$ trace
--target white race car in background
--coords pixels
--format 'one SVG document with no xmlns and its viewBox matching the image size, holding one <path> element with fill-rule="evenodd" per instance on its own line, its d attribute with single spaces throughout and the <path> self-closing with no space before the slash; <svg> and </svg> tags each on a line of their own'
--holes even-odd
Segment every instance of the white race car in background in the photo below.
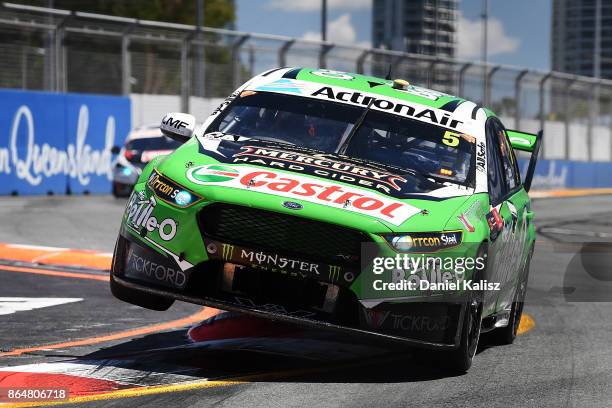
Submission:
<svg viewBox="0 0 612 408">
<path fill-rule="evenodd" d="M 112 192 L 115 197 L 128 197 L 144 166 L 155 157 L 168 154 L 174 151 L 181 144 L 163 135 L 159 129 L 159 124 L 138 127 L 128 135 L 122 149 L 118 146 L 113 147 L 112 152 L 118 155 L 113 171 L 113 175 Z"/>
</svg>

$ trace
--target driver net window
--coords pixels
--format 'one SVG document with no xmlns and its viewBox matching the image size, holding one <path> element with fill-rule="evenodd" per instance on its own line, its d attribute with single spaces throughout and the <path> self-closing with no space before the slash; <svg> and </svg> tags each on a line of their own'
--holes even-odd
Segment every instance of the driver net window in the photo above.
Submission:
<svg viewBox="0 0 612 408">
<path fill-rule="evenodd" d="M 504 174 L 504 177 L 507 191 L 511 191 L 521 185 L 516 159 L 514 153 L 509 143 L 505 130 L 501 124 L 494 120 L 492 127 L 496 141 L 499 146 L 501 162 Z"/>
</svg>

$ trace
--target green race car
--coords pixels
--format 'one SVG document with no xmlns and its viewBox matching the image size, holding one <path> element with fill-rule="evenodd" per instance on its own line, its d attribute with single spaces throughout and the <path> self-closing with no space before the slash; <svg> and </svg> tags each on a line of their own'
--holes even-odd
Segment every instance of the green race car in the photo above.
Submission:
<svg viewBox="0 0 612 408">
<path fill-rule="evenodd" d="M 463 371 L 469 369 L 482 331 L 494 331 L 495 339 L 511 344 L 520 322 L 535 234 L 528 192 L 542 136 L 505 129 L 494 113 L 469 101 L 404 82 L 323 69 L 284 68 L 270 70 L 248 81 L 223 102 L 204 123 L 196 127 L 193 115 L 170 113 L 162 120 L 161 131 L 184 143 L 172 154 L 153 159 L 144 169 L 128 201 L 114 253 L 111 276 L 111 292 L 121 300 L 154 310 L 167 310 L 176 299 L 272 319 L 439 350 L 449 367 Z M 532 152 L 527 173 L 521 181 L 515 149 Z"/>
</svg>

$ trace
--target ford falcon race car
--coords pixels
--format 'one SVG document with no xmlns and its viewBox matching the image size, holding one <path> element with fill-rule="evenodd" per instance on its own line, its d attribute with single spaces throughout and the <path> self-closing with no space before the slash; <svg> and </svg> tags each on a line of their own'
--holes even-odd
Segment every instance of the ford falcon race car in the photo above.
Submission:
<svg viewBox="0 0 612 408">
<path fill-rule="evenodd" d="M 179 300 L 306 326 L 336 330 L 376 341 L 381 340 L 434 349 L 450 369 L 464 371 L 471 366 L 481 332 L 492 331 L 492 338 L 507 344 L 514 341 L 522 312 L 535 234 L 528 192 L 542 136 L 506 129 L 493 112 L 467 100 L 412 85 L 406 82 L 322 69 L 284 68 L 271 70 L 249 80 L 224 101 L 202 125 L 196 127 L 194 116 L 172 112 L 162 119 L 161 131 L 183 144 L 172 154 L 152 159 L 143 170 L 128 201 L 113 257 L 110 289 L 117 298 L 149 309 L 165 310 Z M 532 153 L 529 168 L 521 180 L 514 149 Z"/>
</svg>

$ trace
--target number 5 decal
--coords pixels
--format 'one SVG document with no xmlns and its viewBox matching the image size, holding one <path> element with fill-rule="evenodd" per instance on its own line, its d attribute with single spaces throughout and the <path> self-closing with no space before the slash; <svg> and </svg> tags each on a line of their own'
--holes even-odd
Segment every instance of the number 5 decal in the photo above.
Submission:
<svg viewBox="0 0 612 408">
<path fill-rule="evenodd" d="M 446 145 L 451 147 L 455 147 L 459 145 L 459 139 L 461 135 L 462 134 L 449 131 L 446 131 L 443 137 L 442 143 Z"/>
</svg>

